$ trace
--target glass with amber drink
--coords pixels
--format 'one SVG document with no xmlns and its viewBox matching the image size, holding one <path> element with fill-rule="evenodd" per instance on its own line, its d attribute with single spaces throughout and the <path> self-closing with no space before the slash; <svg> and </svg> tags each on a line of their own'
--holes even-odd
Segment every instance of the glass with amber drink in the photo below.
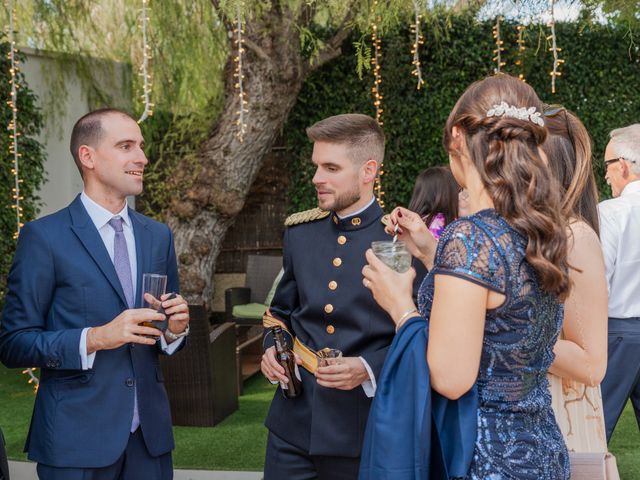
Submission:
<svg viewBox="0 0 640 480">
<path fill-rule="evenodd" d="M 161 297 L 166 293 L 167 275 L 148 273 L 144 273 L 142 281 L 141 300 L 141 304 L 142 308 L 148 308 L 158 311 L 161 306 Z M 147 327 L 155 328 L 164 332 L 167 328 L 168 324 L 168 320 L 166 316 L 164 320 L 158 320 L 143 322 L 140 324 Z M 147 294 L 153 297 L 148 300 L 147 301 Z"/>
</svg>

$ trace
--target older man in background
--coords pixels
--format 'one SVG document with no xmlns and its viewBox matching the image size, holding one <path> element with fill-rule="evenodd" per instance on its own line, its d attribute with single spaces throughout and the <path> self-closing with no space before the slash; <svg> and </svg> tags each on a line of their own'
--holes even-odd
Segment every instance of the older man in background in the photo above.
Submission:
<svg viewBox="0 0 640 480">
<path fill-rule="evenodd" d="M 608 367 L 602 385 L 607 441 L 611 438 L 615 426 L 628 400 L 632 401 L 637 421 L 640 428 L 640 123 L 612 131 L 605 152 L 604 161 L 607 183 L 611 186 L 613 198 L 599 203 L 600 233 L 605 262 L 609 296 L 608 309 L 609 320 Z"/>
</svg>

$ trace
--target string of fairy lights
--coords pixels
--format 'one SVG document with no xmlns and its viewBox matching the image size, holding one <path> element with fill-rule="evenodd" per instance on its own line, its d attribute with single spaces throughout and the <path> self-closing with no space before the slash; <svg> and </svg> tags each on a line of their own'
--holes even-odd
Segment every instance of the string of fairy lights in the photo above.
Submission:
<svg viewBox="0 0 640 480">
<path fill-rule="evenodd" d="M 148 6 L 149 0 L 142 0 L 141 18 L 140 25 L 142 33 L 143 49 L 143 57 L 139 75 L 142 77 L 143 85 L 143 91 L 142 98 L 144 105 L 144 109 L 142 114 L 137 123 L 141 123 L 153 114 L 153 105 L 150 98 L 151 94 L 151 76 L 149 66 L 149 62 L 151 58 L 151 51 L 148 40 L 148 25 L 149 21 L 148 10 Z"/>
<path fill-rule="evenodd" d="M 502 69 L 506 64 L 502 59 L 502 54 L 505 50 L 504 46 L 504 42 L 501 37 L 501 22 L 505 19 L 501 16 L 497 16 L 495 25 L 493 27 L 493 37 L 495 41 L 496 47 L 493 51 L 494 54 L 493 61 L 496 62 L 496 66 L 494 69 L 494 73 L 500 73 Z"/>
<path fill-rule="evenodd" d="M 417 83 L 416 87 L 419 91 L 425 83 L 422 74 L 420 59 L 419 54 L 420 46 L 424 44 L 424 37 L 421 30 L 421 20 L 422 16 L 419 2 L 418 0 L 414 0 L 414 22 L 411 26 L 411 32 L 413 35 L 413 40 L 411 52 L 412 56 L 412 63 L 413 67 L 412 74 L 417 77 Z"/>
<path fill-rule="evenodd" d="M 564 60 L 559 58 L 559 53 L 562 49 L 557 44 L 557 38 L 555 28 L 555 0 L 549 0 L 550 10 L 549 12 L 550 16 L 549 26 L 550 30 L 550 34 L 546 39 L 552 43 L 549 49 L 553 55 L 553 67 L 550 73 L 552 85 L 552 94 L 556 93 L 556 78 L 563 74 L 559 71 L 561 64 L 565 63 Z"/>
<path fill-rule="evenodd" d="M 243 36 L 244 32 L 244 26 L 242 12 L 243 2 L 239 1 L 237 5 L 236 18 L 234 29 L 234 37 L 236 52 L 234 59 L 235 69 L 234 73 L 236 93 L 238 97 L 238 101 L 237 120 L 236 119 L 237 131 L 236 136 L 241 143 L 244 141 L 244 137 L 247 131 L 246 115 L 248 112 L 248 101 L 246 92 L 244 88 L 244 83 L 243 62 L 245 49 Z"/>
<path fill-rule="evenodd" d="M 11 115 L 7 129 L 10 133 L 9 144 L 9 152 L 13 159 L 13 165 L 11 171 L 14 178 L 14 185 L 12 189 L 13 203 L 12 207 L 15 211 L 16 217 L 16 228 L 13 237 L 16 241 L 23 226 L 23 209 L 21 205 L 23 198 L 21 191 L 22 180 L 20 177 L 20 159 L 22 155 L 19 150 L 19 141 L 20 133 L 18 127 L 18 97 L 19 83 L 18 79 L 19 65 L 16 46 L 15 35 L 16 9 L 13 0 L 5 0 L 5 6 L 8 16 L 7 37 L 9 44 L 9 50 L 7 56 L 9 60 L 9 71 L 10 97 L 7 103 L 11 110 Z M 34 391 L 38 391 L 39 379 L 34 375 L 35 368 L 26 368 L 21 372 L 29 376 L 28 383 L 34 385 Z"/>
<path fill-rule="evenodd" d="M 382 102 L 383 96 L 381 92 L 382 75 L 381 74 L 382 48 L 379 27 L 381 20 L 378 9 L 378 0 L 374 0 L 371 9 L 372 22 L 371 27 L 372 31 L 371 38 L 373 50 L 373 54 L 371 59 L 374 81 L 372 89 L 373 101 L 376 113 L 375 117 L 378 124 L 382 127 L 383 123 L 382 115 L 383 113 Z M 375 182 L 374 191 L 381 209 L 385 207 L 384 198 L 384 192 L 382 186 L 382 177 L 384 173 L 384 165 L 382 162 Z"/>
<path fill-rule="evenodd" d="M 517 66 L 519 71 L 518 78 L 524 82 L 526 82 L 524 71 L 524 62 L 526 47 L 525 43 L 524 34 L 526 27 L 520 23 L 516 28 L 517 30 L 517 57 L 515 61 L 515 65 Z"/>
</svg>

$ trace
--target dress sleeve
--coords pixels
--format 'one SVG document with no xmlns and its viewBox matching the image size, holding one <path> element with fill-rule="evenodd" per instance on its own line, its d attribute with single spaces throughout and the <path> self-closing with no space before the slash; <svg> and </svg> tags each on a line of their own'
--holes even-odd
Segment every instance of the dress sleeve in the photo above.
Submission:
<svg viewBox="0 0 640 480">
<path fill-rule="evenodd" d="M 500 293 L 506 294 L 506 264 L 504 255 L 497 246 L 501 244 L 493 238 L 491 232 L 476 221 L 469 219 L 460 219 L 448 226 L 439 240 L 433 270 L 435 275 L 450 275 L 459 277 Z"/>
</svg>

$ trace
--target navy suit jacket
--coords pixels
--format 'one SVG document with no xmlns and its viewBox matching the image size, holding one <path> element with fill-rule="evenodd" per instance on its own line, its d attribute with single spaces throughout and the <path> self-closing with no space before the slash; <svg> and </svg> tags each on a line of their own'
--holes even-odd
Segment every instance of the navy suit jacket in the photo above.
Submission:
<svg viewBox="0 0 640 480">
<path fill-rule="evenodd" d="M 137 392 L 139 416 L 144 439 L 150 453 L 155 456 L 169 452 L 174 447 L 169 406 L 159 362 L 160 347 L 128 344 L 116 349 L 98 351 L 92 369 L 82 371 L 79 350 L 81 333 L 84 328 L 105 325 L 127 308 L 125 297 L 113 264 L 98 232 L 78 196 L 68 207 L 25 225 L 20 234 L 13 264 L 8 279 L 8 288 L 0 331 L 0 360 L 9 368 L 36 367 L 41 369 L 40 382 L 25 450 L 31 460 L 57 467 L 103 467 L 114 463 L 124 451 L 129 438 L 134 406 L 134 392 Z M 172 235 L 169 228 L 129 209 L 136 242 L 137 272 L 137 292 L 140 292 L 142 273 L 168 274 L 167 291 L 178 291 L 178 273 Z"/>
<path fill-rule="evenodd" d="M 393 322 L 382 308 L 377 305 L 370 291 L 363 286 L 361 272 L 366 262 L 365 253 L 372 241 L 389 240 L 381 220 L 383 213 L 376 201 L 360 214 L 340 220 L 334 213 L 320 220 L 288 227 L 284 237 L 283 274 L 270 307 L 270 313 L 287 325 L 288 330 L 294 334 L 306 345 L 316 351 L 326 347 L 340 349 L 346 357 L 363 357 L 375 376 L 379 375 L 395 332 Z M 265 423 L 269 430 L 281 438 L 313 455 L 359 457 L 371 401 L 360 386 L 350 391 L 327 388 L 317 385 L 315 377 L 301 367 L 303 394 L 295 399 L 285 399 L 278 388 Z M 265 334 L 265 347 L 272 345 L 272 337 L 267 330 Z"/>
</svg>

